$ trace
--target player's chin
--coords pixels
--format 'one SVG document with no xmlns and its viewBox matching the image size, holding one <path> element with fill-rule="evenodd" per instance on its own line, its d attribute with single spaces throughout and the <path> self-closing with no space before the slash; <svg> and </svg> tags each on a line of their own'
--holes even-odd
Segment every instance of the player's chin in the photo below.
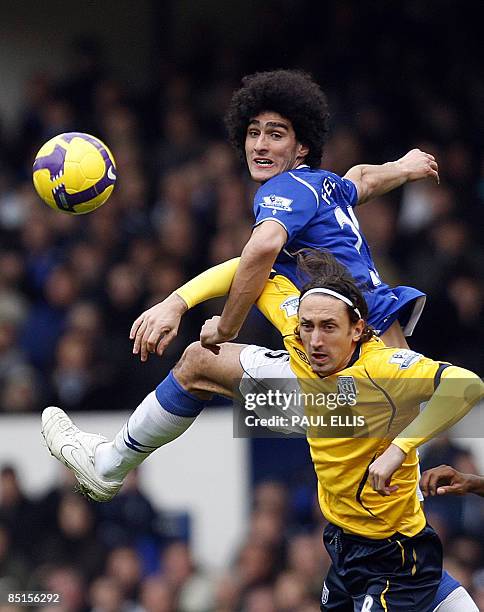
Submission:
<svg viewBox="0 0 484 612">
<path fill-rule="evenodd" d="M 259 182 L 264 182 L 268 180 L 277 174 L 277 170 L 275 165 L 268 167 L 262 167 L 255 164 L 251 164 L 250 168 L 250 172 L 252 180 Z"/>
<path fill-rule="evenodd" d="M 325 376 L 331 373 L 332 370 L 331 365 L 330 367 L 326 361 L 324 364 L 319 363 L 316 361 L 311 361 L 311 367 L 312 369 L 316 374 Z"/>
</svg>

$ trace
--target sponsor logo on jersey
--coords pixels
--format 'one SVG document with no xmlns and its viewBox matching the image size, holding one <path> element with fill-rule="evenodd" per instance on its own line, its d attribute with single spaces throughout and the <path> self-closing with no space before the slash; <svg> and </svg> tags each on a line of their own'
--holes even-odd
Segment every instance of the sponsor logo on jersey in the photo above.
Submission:
<svg viewBox="0 0 484 612">
<path fill-rule="evenodd" d="M 283 309 L 288 317 L 297 315 L 298 308 L 299 302 L 299 296 L 290 296 L 280 305 L 280 309 Z"/>
<path fill-rule="evenodd" d="M 412 365 L 417 362 L 422 358 L 422 354 L 406 349 L 403 349 L 393 354 L 388 363 L 399 365 L 399 370 L 408 369 Z"/>
<path fill-rule="evenodd" d="M 294 200 L 280 196 L 276 196 L 275 194 L 271 194 L 271 195 L 263 197 L 263 201 L 260 205 L 263 207 L 273 209 L 273 213 L 278 210 L 288 212 L 292 211 L 291 205 Z"/>
<path fill-rule="evenodd" d="M 327 603 L 329 598 L 329 590 L 324 581 L 323 586 L 321 598 L 321 601 L 323 605 Z"/>
<path fill-rule="evenodd" d="M 353 376 L 339 376 L 337 379 L 337 383 L 338 393 L 347 396 L 349 395 L 356 396 L 357 392 L 356 384 Z"/>
</svg>

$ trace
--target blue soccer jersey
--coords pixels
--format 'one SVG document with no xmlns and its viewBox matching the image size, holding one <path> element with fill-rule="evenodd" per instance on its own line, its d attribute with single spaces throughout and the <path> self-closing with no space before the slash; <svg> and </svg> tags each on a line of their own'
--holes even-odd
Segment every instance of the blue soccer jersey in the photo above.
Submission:
<svg viewBox="0 0 484 612">
<path fill-rule="evenodd" d="M 285 247 L 277 257 L 274 267 L 277 272 L 286 276 L 300 288 L 301 282 L 297 275 L 295 253 L 301 248 L 324 248 L 330 251 L 350 272 L 364 293 L 369 309 L 369 322 L 380 334 L 387 330 L 395 320 L 399 319 L 407 336 L 411 334 L 425 303 L 424 293 L 409 287 L 398 287 L 393 290 L 380 279 L 365 238 L 360 232 L 358 221 L 353 211 L 358 199 L 356 188 L 352 182 L 326 170 L 312 169 L 307 166 L 299 166 L 298 168 L 275 176 L 260 187 L 254 196 L 254 212 L 257 225 L 269 219 L 280 223 L 286 230 L 288 237 Z"/>
</svg>

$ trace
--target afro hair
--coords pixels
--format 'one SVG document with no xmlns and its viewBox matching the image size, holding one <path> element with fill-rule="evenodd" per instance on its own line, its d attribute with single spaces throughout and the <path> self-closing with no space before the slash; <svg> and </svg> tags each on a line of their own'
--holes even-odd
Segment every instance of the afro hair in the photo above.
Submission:
<svg viewBox="0 0 484 612">
<path fill-rule="evenodd" d="M 225 118 L 225 123 L 231 144 L 235 147 L 242 159 L 245 159 L 245 145 L 246 131 L 251 119 L 263 112 L 276 112 L 291 122 L 298 141 L 309 148 L 305 161 L 310 167 L 316 168 L 320 166 L 327 133 L 329 116 L 326 95 L 308 73 L 296 70 L 276 70 L 267 72 L 260 72 L 243 78 L 241 88 L 234 93 Z"/>
</svg>

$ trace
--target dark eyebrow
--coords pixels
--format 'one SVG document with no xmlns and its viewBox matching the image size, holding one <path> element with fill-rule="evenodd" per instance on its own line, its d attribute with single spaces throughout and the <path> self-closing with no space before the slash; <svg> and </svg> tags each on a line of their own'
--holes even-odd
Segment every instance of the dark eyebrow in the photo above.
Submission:
<svg viewBox="0 0 484 612">
<path fill-rule="evenodd" d="M 330 319 L 325 319 L 321 321 L 319 322 L 323 324 L 333 323 L 337 324 L 337 320 L 333 318 L 328 318 Z M 313 324 L 313 321 L 307 319 L 301 316 L 300 323 L 309 323 Z"/>
<path fill-rule="evenodd" d="M 280 122 L 272 121 L 265 123 L 266 127 L 272 127 L 281 128 L 287 130 L 290 128 L 287 124 Z M 253 124 L 260 126 L 260 121 L 256 119 L 251 119 L 249 122 L 249 126 Z"/>
</svg>

